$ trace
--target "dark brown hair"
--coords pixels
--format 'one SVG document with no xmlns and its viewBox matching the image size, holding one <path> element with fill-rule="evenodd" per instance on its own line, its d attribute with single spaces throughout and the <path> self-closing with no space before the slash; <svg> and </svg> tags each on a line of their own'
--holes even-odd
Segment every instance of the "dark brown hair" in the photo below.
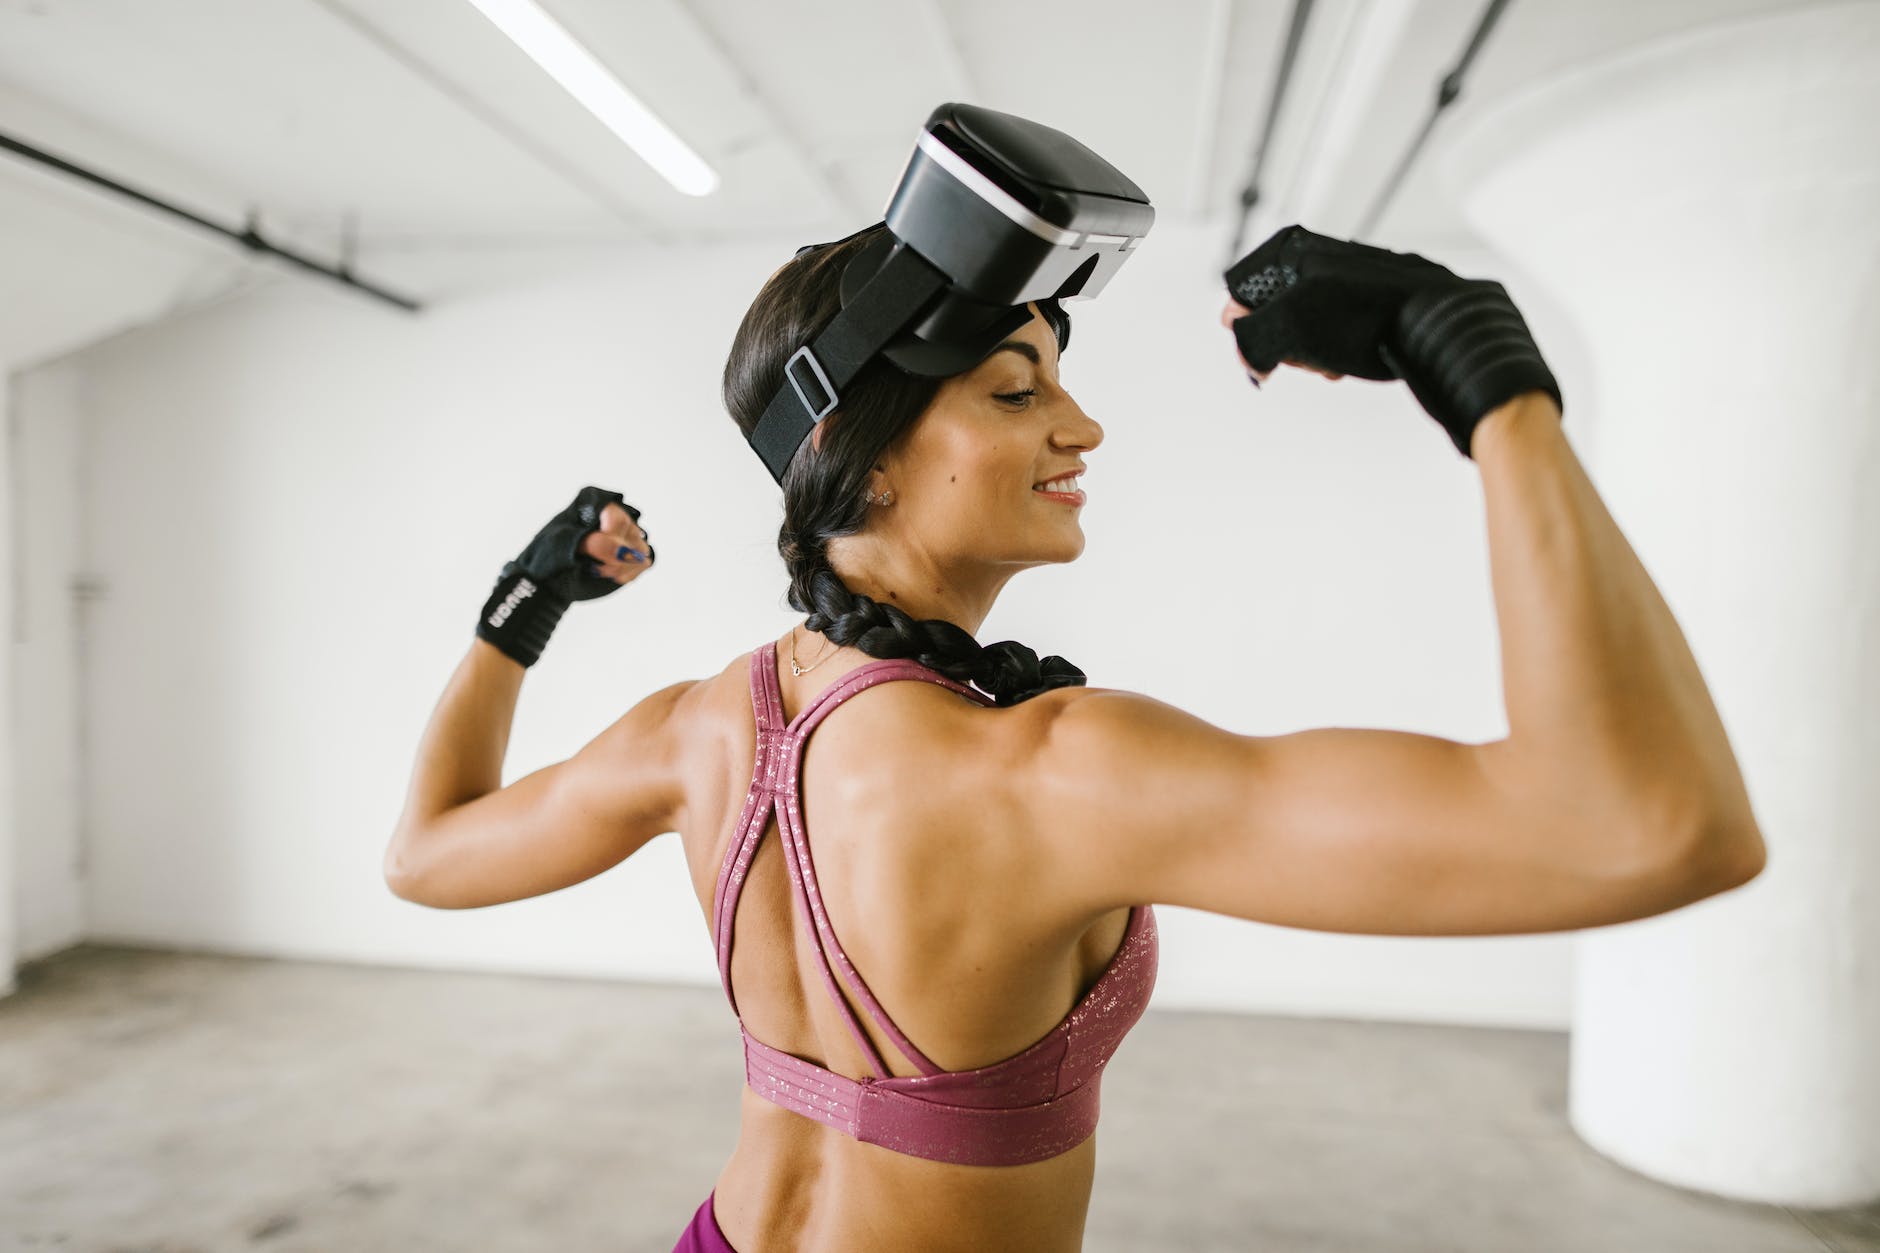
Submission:
<svg viewBox="0 0 1880 1253">
<path fill-rule="evenodd" d="M 1085 673 L 1059 656 L 1040 657 L 1026 645 L 1008 640 L 983 647 L 963 628 L 941 619 L 914 620 L 903 610 L 850 591 L 826 560 L 830 540 L 861 531 L 869 508 L 864 496 L 867 476 L 883 452 L 927 410 L 942 380 L 911 375 L 878 356 L 843 390 L 840 405 L 822 421 L 821 449 L 806 436 L 783 476 L 784 517 L 777 544 L 790 576 L 789 605 L 807 614 L 806 626 L 841 646 L 853 646 L 875 658 L 908 657 L 955 680 L 974 684 L 1004 707 L 1057 687 L 1084 685 Z M 800 253 L 770 279 L 750 306 L 733 340 L 723 375 L 723 402 L 747 441 L 783 379 L 784 364 L 797 348 L 810 342 L 840 311 L 840 278 L 848 263 L 887 229 L 881 224 L 843 240 Z M 1050 318 L 1062 344 L 1069 324 L 1053 303 Z"/>
</svg>

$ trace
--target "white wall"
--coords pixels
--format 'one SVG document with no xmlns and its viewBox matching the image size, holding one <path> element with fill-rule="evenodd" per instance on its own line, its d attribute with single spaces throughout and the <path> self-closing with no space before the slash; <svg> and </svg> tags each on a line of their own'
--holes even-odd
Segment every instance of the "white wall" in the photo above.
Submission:
<svg viewBox="0 0 1880 1253">
<path fill-rule="evenodd" d="M 10 487 L 15 501 L 12 586 L 15 598 L 10 654 L 14 674 L 13 729 L 15 856 L 22 891 L 16 902 L 18 956 L 22 962 L 56 952 L 84 938 L 85 926 L 81 803 L 80 674 L 83 623 L 74 585 L 80 571 L 81 533 L 90 512 L 81 508 L 80 368 L 68 360 L 20 373 L 13 384 L 15 401 L 10 430 L 14 472 Z"/>
<path fill-rule="evenodd" d="M 9 457 L 0 486 L 13 536 L 7 544 L 8 647 L 0 667 L 12 679 L 0 773 L 11 777 L 0 793 L 0 996 L 8 987 L 14 963 L 66 948 L 84 935 L 77 743 L 77 626 L 71 582 L 78 569 L 77 389 L 81 375 L 68 364 L 46 364 L 103 338 L 279 277 L 276 273 L 201 233 L 24 161 L 0 160 L 0 291 L 14 297 L 0 303 L 0 390 L 15 394 L 7 435 Z M 167 157 L 164 150 L 127 139 L 90 117 L 74 115 L 0 82 L 0 112 L 11 131 L 88 158 L 133 183 L 160 188 L 193 206 L 241 206 L 241 197 Z"/>
<path fill-rule="evenodd" d="M 648 257 L 614 253 L 554 282 L 466 298 L 411 318 L 313 283 L 283 284 L 122 337 L 75 358 L 86 449 L 82 570 L 102 587 L 87 620 L 84 930 L 98 941 L 362 962 L 717 983 L 708 929 L 688 889 L 676 836 L 663 836 L 622 867 L 570 890 L 492 910 L 436 912 L 393 899 L 378 874 L 419 736 L 499 566 L 585 482 L 616 487 L 641 509 L 661 551 L 659 571 L 601 603 L 576 606 L 526 683 L 505 778 L 569 755 L 648 691 L 712 672 L 792 622 L 776 541 L 778 492 L 717 401 L 722 357 L 749 297 L 800 239 Z M 981 633 L 1070 657 L 1100 686 L 1137 688 L 1239 732 L 1269 734 L 1322 725 L 1385 726 L 1478 741 L 1506 734 L 1479 475 L 1399 384 L 1325 380 L 1289 369 L 1255 393 L 1217 321 L 1224 231 L 1161 227 L 1100 300 L 1080 306 L 1063 378 L 1108 433 L 1088 459 L 1085 555 L 1015 580 Z M 1567 1023 L 1569 938 L 1392 939 L 1291 931 L 1166 907 L 1158 1005 L 1558 1027 Z M 1568 395 L 1568 429 L 1583 450 L 1589 425 L 1578 345 L 1507 265 L 1447 242 L 1418 248 L 1464 273 L 1500 276 L 1528 315 Z M 19 891 L 75 895 L 56 844 Z"/>
</svg>

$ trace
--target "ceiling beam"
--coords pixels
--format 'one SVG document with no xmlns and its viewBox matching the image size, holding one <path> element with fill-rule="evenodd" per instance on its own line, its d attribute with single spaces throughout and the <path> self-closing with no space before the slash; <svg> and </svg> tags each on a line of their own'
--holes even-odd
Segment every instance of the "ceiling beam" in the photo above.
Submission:
<svg viewBox="0 0 1880 1253">
<path fill-rule="evenodd" d="M 831 172 L 830 165 L 806 144 L 795 138 L 801 129 L 759 86 L 731 52 L 727 45 L 686 0 L 671 0 L 671 9 L 690 25 L 699 39 L 738 87 L 740 93 L 771 121 L 776 141 L 810 177 L 827 202 L 832 222 L 844 222 L 855 216 L 873 220 L 881 214 L 879 206 L 865 201 L 852 189 L 841 184 Z"/>
<path fill-rule="evenodd" d="M 1418 5 L 1410 0 L 1334 0 L 1321 8 L 1322 17 L 1302 48 L 1295 90 L 1300 98 L 1284 140 L 1276 136 L 1274 192 L 1255 207 L 1245 230 L 1245 239 L 1259 241 L 1286 224 L 1298 222 L 1326 234 L 1352 229 L 1363 212 L 1362 203 L 1336 203 L 1333 193 L 1373 107 L 1379 87 L 1394 62 L 1401 57 Z"/>
<path fill-rule="evenodd" d="M 345 0 L 310 0 L 454 104 L 576 188 L 630 228 L 635 239 L 661 248 L 672 243 L 671 235 L 655 224 L 647 215 L 624 201 L 580 168 L 446 76 L 348 6 Z"/>
<path fill-rule="evenodd" d="M 1226 61 L 1229 54 L 1233 7 L 1233 0 L 1210 0 L 1206 34 L 1202 48 L 1200 85 L 1197 94 L 1197 110 L 1185 208 L 1190 215 L 1205 216 L 1208 208 L 1210 186 L 1216 171 L 1216 155 L 1226 72 Z"/>
</svg>

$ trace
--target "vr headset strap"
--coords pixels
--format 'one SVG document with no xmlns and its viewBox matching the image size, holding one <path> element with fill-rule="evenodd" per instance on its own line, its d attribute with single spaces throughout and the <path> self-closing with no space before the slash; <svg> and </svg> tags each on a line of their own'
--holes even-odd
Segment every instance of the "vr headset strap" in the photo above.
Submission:
<svg viewBox="0 0 1880 1253">
<path fill-rule="evenodd" d="M 946 275 L 906 246 L 897 246 L 886 263 L 809 345 L 798 349 L 785 365 L 785 379 L 754 428 L 750 442 L 780 486 L 789 461 L 817 423 L 837 407 L 841 393 L 878 352 L 913 321 L 923 307 L 950 284 Z"/>
</svg>

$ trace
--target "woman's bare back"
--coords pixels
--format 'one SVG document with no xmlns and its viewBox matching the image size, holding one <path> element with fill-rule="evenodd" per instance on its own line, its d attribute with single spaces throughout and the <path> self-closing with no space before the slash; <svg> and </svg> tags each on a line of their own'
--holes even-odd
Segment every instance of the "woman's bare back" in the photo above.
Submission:
<svg viewBox="0 0 1880 1253">
<path fill-rule="evenodd" d="M 886 1012 L 916 1046 L 947 1071 L 977 1069 L 1019 1053 L 1055 1028 L 1108 966 L 1123 940 L 1130 912 L 1122 908 L 1066 928 L 1046 908 L 1049 869 L 1037 863 L 1039 843 L 1016 838 L 1003 796 L 1016 786 L 999 726 L 1013 711 L 982 706 L 935 683 L 881 683 L 853 696 L 814 731 L 803 753 L 802 813 L 828 918 L 842 946 Z M 715 1206 L 720 1225 L 740 1253 L 763 1251 L 1079 1249 L 1094 1167 L 1095 1137 L 1056 1157 L 1021 1166 L 963 1166 L 916 1157 L 859 1141 L 772 1103 L 744 1087 L 740 1141 L 718 1182 Z M 825 985 L 792 891 L 773 813 L 738 902 L 730 978 L 747 1031 L 767 1044 L 859 1080 L 871 1071 Z M 748 796 L 757 743 L 749 680 L 751 655 L 744 654 L 691 693 L 683 731 L 686 806 L 681 834 L 697 901 L 710 926 L 718 874 Z M 786 720 L 866 659 L 844 660 L 799 677 L 780 663 L 778 681 Z M 921 1074 L 843 987 L 858 1020 L 894 1075 Z"/>
</svg>

